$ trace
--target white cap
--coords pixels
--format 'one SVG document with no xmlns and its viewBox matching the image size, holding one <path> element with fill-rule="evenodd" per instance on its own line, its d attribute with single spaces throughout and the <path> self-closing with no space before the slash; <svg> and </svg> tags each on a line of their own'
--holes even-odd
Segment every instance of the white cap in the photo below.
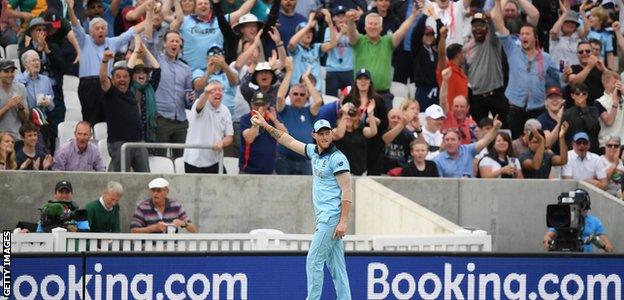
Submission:
<svg viewBox="0 0 624 300">
<path fill-rule="evenodd" d="M 148 189 L 159 188 L 166 188 L 169 186 L 169 182 L 163 178 L 156 178 L 151 181 L 148 186 L 150 188 Z"/>
<path fill-rule="evenodd" d="M 437 119 L 443 117 L 445 117 L 443 109 L 439 105 L 435 104 L 430 105 L 425 111 L 425 115 L 433 119 Z"/>
</svg>

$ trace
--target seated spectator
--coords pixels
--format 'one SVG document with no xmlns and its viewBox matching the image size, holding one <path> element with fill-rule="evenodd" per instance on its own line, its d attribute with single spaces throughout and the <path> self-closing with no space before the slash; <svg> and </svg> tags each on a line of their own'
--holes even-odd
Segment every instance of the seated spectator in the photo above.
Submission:
<svg viewBox="0 0 624 300">
<path fill-rule="evenodd" d="M 621 184 L 622 175 L 624 174 L 624 166 L 620 158 L 621 140 L 619 136 L 612 136 L 607 139 L 605 146 L 605 154 L 601 156 L 602 161 L 606 168 L 605 172 L 608 179 L 608 186 L 606 190 L 608 193 L 616 197 L 621 198 L 622 195 Z"/>
<path fill-rule="evenodd" d="M 169 182 L 162 178 L 155 178 L 148 185 L 150 191 L 151 197 L 138 203 L 133 215 L 130 227 L 131 233 L 168 233 L 172 231 L 176 232 L 181 228 L 185 228 L 189 233 L 197 233 L 197 227 L 192 223 L 180 202 L 168 197 L 169 191 Z"/>
<path fill-rule="evenodd" d="M 567 164 L 568 160 L 568 156 L 567 145 L 565 139 L 565 135 L 568 129 L 568 123 L 563 123 L 559 132 L 559 153 L 556 154 L 545 146 L 545 141 L 546 139 L 539 130 L 534 128 L 529 135 L 529 151 L 521 154 L 519 158 L 522 168 L 524 178 L 535 178 L 548 179 L 550 176 L 552 166 L 561 166 Z"/>
<path fill-rule="evenodd" d="M 52 155 L 48 154 L 40 148 L 38 148 L 39 130 L 34 124 L 28 122 L 20 127 L 20 134 L 24 143 L 22 149 L 16 152 L 16 157 L 19 170 L 50 170 L 53 163 L 53 159 Z"/>
<path fill-rule="evenodd" d="M 541 124 L 538 120 L 534 119 L 529 119 L 525 122 L 523 131 L 521 136 L 516 139 L 512 142 L 514 153 L 524 153 L 529 151 L 529 136 L 534 129 L 542 130 Z"/>
<path fill-rule="evenodd" d="M 574 106 L 565 110 L 562 117 L 562 122 L 566 121 L 571 125 L 567 133 L 566 140 L 569 143 L 574 135 L 579 132 L 585 132 L 589 137 L 591 147 L 589 150 L 594 153 L 599 153 L 599 148 L 598 137 L 600 129 L 600 123 L 599 111 L 596 106 L 587 106 L 588 88 L 585 84 L 581 83 L 572 87 L 572 97 L 574 101 Z"/>
<path fill-rule="evenodd" d="M 422 130 L 422 136 L 428 145 L 428 153 L 426 159 L 432 160 L 439 154 L 441 146 L 443 142 L 443 135 L 441 131 L 442 125 L 444 121 L 445 117 L 444 110 L 438 104 L 433 104 L 425 110 L 426 119 L 426 123 Z"/>
<path fill-rule="evenodd" d="M 561 175 L 563 179 L 583 180 L 601 189 L 606 190 L 608 187 L 608 179 L 606 173 L 606 169 L 601 158 L 596 154 L 588 151 L 590 147 L 590 138 L 587 133 L 581 131 L 573 135 L 573 150 L 568 151 L 568 162 L 562 169 Z"/>
<path fill-rule="evenodd" d="M 425 160 L 428 154 L 428 150 L 429 146 L 422 140 L 413 140 L 410 144 L 410 154 L 412 161 L 408 165 L 404 166 L 402 171 L 401 176 L 406 177 L 439 177 L 438 170 L 435 162 L 429 160 Z"/>
<path fill-rule="evenodd" d="M 229 111 L 232 116 L 235 112 L 235 98 L 236 87 L 239 83 L 238 74 L 235 69 L 231 68 L 226 62 L 223 50 L 219 46 L 215 44 L 208 51 L 206 55 L 207 64 L 207 68 L 194 70 L 192 75 L 193 79 L 193 87 L 195 91 L 203 91 L 209 81 L 219 81 L 223 89 L 224 93 L 222 97 L 222 103 Z"/>
<path fill-rule="evenodd" d="M 422 127 L 420 123 L 419 113 L 420 111 L 420 105 L 418 101 L 413 99 L 406 99 L 401 103 L 400 107 L 400 111 L 405 114 L 409 111 L 412 112 L 408 114 L 413 114 L 413 116 L 409 122 L 405 125 L 405 129 L 407 130 L 415 136 L 419 135 L 422 131 Z"/>
<path fill-rule="evenodd" d="M 545 103 L 546 111 L 536 118 L 541 125 L 541 129 L 545 135 L 545 146 L 554 152 L 559 153 L 559 147 L 558 140 L 561 121 L 565 108 L 564 107 L 565 101 L 562 96 L 561 89 L 555 86 L 547 88 L 547 97 Z"/>
<path fill-rule="evenodd" d="M 58 227 L 62 227 L 71 232 L 81 231 L 80 232 L 90 231 L 88 220 L 71 221 L 70 223 L 59 222 L 58 216 L 72 212 L 76 212 L 79 208 L 79 206 L 73 202 L 73 189 L 72 185 L 69 181 L 63 180 L 56 184 L 53 197 L 54 199 L 47 202 L 49 209 L 47 212 L 44 206 L 42 213 L 42 220 L 39 221 L 36 232 L 40 233 L 45 232 L 51 232 L 51 229 Z M 59 203 L 62 207 L 57 207 Z"/>
<path fill-rule="evenodd" d="M 123 64 L 116 65 L 112 73 L 112 79 L 107 76 L 108 63 L 113 57 L 113 52 L 109 50 L 105 50 L 102 62 L 100 64 L 100 72 L 99 79 L 105 105 L 106 120 L 108 131 L 108 136 L 107 140 L 109 153 L 111 157 L 109 171 L 126 171 L 127 166 L 121 166 L 121 145 L 127 142 L 139 142 L 142 140 L 141 123 L 141 118 L 136 96 L 131 90 L 131 79 L 129 69 Z M 135 172 L 149 172 L 148 154 L 146 148 L 132 148 L 127 151 L 128 161 Z"/>
<path fill-rule="evenodd" d="M 333 129 L 334 139 L 336 146 L 348 159 L 351 173 L 355 175 L 362 175 L 367 171 L 368 151 L 367 139 L 370 139 L 377 135 L 378 131 L 377 119 L 374 114 L 375 110 L 376 102 L 370 101 L 366 108 L 366 114 L 355 108 L 355 104 L 347 106 L 347 112 L 341 111 L 342 115 L 338 122 L 338 126 Z"/>
<path fill-rule="evenodd" d="M 484 118 L 479 121 L 476 133 L 477 138 L 480 139 L 484 137 L 493 127 L 493 119 L 489 118 Z M 478 162 L 485 156 L 489 153 L 489 147 L 486 147 L 480 152 L 475 156 L 475 169 L 478 169 Z M 516 153 L 518 152 L 513 151 Z"/>
<path fill-rule="evenodd" d="M 328 52 L 336 47 L 338 42 L 336 34 L 332 29 L 330 32 L 330 40 L 323 43 L 313 43 L 313 38 L 315 34 L 315 26 L 317 25 L 316 16 L 314 12 L 309 15 L 307 23 L 302 23 L 297 26 L 297 31 L 288 43 L 288 51 L 292 58 L 293 70 L 293 74 L 290 83 L 293 85 L 297 84 L 302 75 L 311 67 L 311 73 L 316 79 L 321 79 L 321 67 L 320 60 L 322 55 Z M 333 22 L 330 13 L 327 9 L 322 9 L 323 17 L 329 28 L 333 28 Z M 322 80 L 317 80 L 316 85 L 316 90 L 322 90 Z"/>
<path fill-rule="evenodd" d="M 251 124 L 251 118 L 253 114 L 258 113 L 262 115 L 268 124 L 280 130 L 287 132 L 287 130 L 283 123 L 277 117 L 277 113 L 274 107 L 270 107 L 271 100 L 269 95 L 264 94 L 262 91 L 256 91 L 253 97 L 253 101 L 251 105 L 252 111 L 248 114 L 243 116 L 240 121 L 240 126 L 242 138 L 239 153 L 244 154 L 239 156 L 239 169 L 241 173 L 252 174 L 272 174 L 275 170 L 277 143 L 267 131 Z"/>
<path fill-rule="evenodd" d="M 414 118 L 418 118 L 417 114 L 419 110 L 407 110 L 404 112 L 399 109 L 392 109 L 388 112 L 389 128 L 382 136 L 382 138 L 385 144 L 384 153 L 384 160 L 382 172 L 385 173 L 394 168 L 407 165 L 411 150 L 410 146 L 415 137 L 413 133 L 406 129 L 407 124 L 411 123 Z M 412 100 L 405 100 L 408 101 L 416 102 Z M 422 133 L 422 129 L 419 128 L 420 132 Z"/>
<path fill-rule="evenodd" d="M 106 168 L 101 157 L 97 146 L 91 143 L 92 134 L 91 125 L 86 121 L 81 121 L 76 125 L 73 139 L 61 145 L 57 150 L 54 156 L 54 163 L 52 169 L 56 171 L 79 171 L 90 172 L 94 171 L 98 172 L 102 172 L 106 171 Z"/>
<path fill-rule="evenodd" d="M 12 135 L 8 132 L 0 132 L 0 170 L 16 170 L 18 166 L 16 161 L 16 157 L 14 148 L 15 140 Z"/>
<path fill-rule="evenodd" d="M 488 154 L 481 158 L 478 164 L 480 177 L 485 178 L 523 178 L 521 166 L 513 150 L 511 138 L 507 133 L 499 132 L 494 141 L 488 148 Z"/>
<path fill-rule="evenodd" d="M 140 108 L 142 140 L 149 142 L 155 142 L 157 135 L 156 128 L 157 106 L 155 93 L 161 80 L 160 64 L 152 54 L 142 42 L 138 34 L 135 37 L 135 48 L 128 61 L 128 68 L 131 74 L 132 80 L 130 87 L 130 91 L 134 94 Z"/>
<path fill-rule="evenodd" d="M 495 139 L 500 128 L 501 123 L 495 115 L 493 123 L 493 130 L 489 131 L 485 136 L 476 142 L 466 145 L 460 143 L 460 137 L 461 133 L 458 129 L 454 128 L 447 129 L 444 134 L 444 149 L 435 159 L 438 171 L 441 177 L 452 177 L 456 178 L 465 177 L 469 178 L 475 176 L 473 157 L 478 153 Z"/>
<path fill-rule="evenodd" d="M 452 108 L 448 104 L 448 88 L 450 77 L 453 72 L 450 67 L 443 70 L 441 75 L 442 77 L 442 84 L 440 90 L 440 105 L 442 108 L 446 117 L 442 126 L 442 129 L 457 128 L 461 134 L 460 140 L 462 144 L 470 144 L 476 140 L 476 136 L 472 129 L 476 127 L 476 123 L 469 115 L 469 106 L 467 98 L 462 95 L 457 95 L 455 99 L 452 100 Z"/>
<path fill-rule="evenodd" d="M 595 100 L 595 106 L 597 109 L 600 116 L 600 129 L 598 137 L 601 149 L 605 147 L 608 139 L 613 136 L 624 137 L 624 109 L 621 96 L 624 90 L 624 86 L 620 80 L 620 76 L 616 73 L 612 71 L 604 71 L 602 83 L 605 89 L 603 95 Z"/>
<path fill-rule="evenodd" d="M 285 103 L 285 98 L 293 71 L 292 61 L 289 57 L 285 63 L 285 67 L 286 73 L 278 91 L 276 108 L 279 118 L 284 124 L 291 136 L 297 140 L 307 144 L 314 142 L 310 133 L 313 131 L 313 121 L 316 117 L 323 102 L 321 96 L 315 87 L 310 77 L 310 68 L 302 76 L 303 84 L 298 83 L 290 88 L 290 105 Z M 278 156 L 276 164 L 276 173 L 287 175 L 312 175 L 311 163 L 304 157 L 282 145 L 278 145 Z M 309 97 L 315 101 L 309 106 L 305 106 Z"/>
<path fill-rule="evenodd" d="M 212 145 L 214 149 L 208 149 L 186 148 L 184 151 L 185 173 L 211 173 L 215 174 L 219 173 L 219 165 L 220 153 L 223 149 L 231 144 L 233 140 L 233 129 L 231 116 L 227 108 L 222 102 L 224 95 L 223 84 L 219 81 L 214 80 L 209 82 L 205 87 L 203 92 L 197 101 L 193 105 L 189 114 L 189 129 L 187 135 L 186 144 L 195 144 Z"/>
<path fill-rule="evenodd" d="M 98 200 L 94 200 L 86 204 L 85 208 L 87 211 L 87 216 L 91 232 L 121 233 L 120 224 L 120 214 L 119 216 L 120 207 L 118 203 L 123 194 L 123 186 L 119 183 L 115 181 L 110 181 Z"/>
<path fill-rule="evenodd" d="M 10 133 L 14 139 L 19 140 L 20 137 L 19 130 L 23 122 L 27 122 L 29 118 L 29 108 L 27 100 L 27 94 L 24 85 L 18 82 L 14 82 L 16 66 L 12 60 L 4 59 L 0 59 L 0 87 L 7 92 L 0 94 L 0 132 L 5 131 Z"/>
</svg>

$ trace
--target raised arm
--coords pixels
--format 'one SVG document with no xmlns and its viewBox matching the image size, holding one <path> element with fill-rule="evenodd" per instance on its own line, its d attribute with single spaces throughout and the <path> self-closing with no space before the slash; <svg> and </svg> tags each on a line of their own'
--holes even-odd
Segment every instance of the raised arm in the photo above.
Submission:
<svg viewBox="0 0 624 300">
<path fill-rule="evenodd" d="M 357 30 L 357 25 L 356 23 L 360 17 L 363 11 L 359 10 L 350 10 L 346 12 L 346 16 L 348 20 L 348 27 L 347 34 L 349 41 L 350 44 L 354 46 L 358 43 L 359 35 L 358 31 Z"/>
<path fill-rule="evenodd" d="M 231 13 L 230 14 L 230 26 L 234 26 L 237 24 L 240 17 L 250 12 L 251 10 L 254 6 L 256 2 L 256 0 L 245 0 L 245 2 L 241 5 L 239 9 Z M 220 0 L 213 0 L 216 4 L 220 5 Z"/>
<path fill-rule="evenodd" d="M 440 105 L 442 108 L 445 115 L 448 115 L 449 108 L 448 107 L 448 82 L 450 78 L 452 71 L 450 67 L 446 68 L 441 71 L 442 78 L 442 82 L 440 88 L 439 101 Z"/>
<path fill-rule="evenodd" d="M 325 18 L 325 22 L 327 23 L 327 27 L 329 31 L 330 36 L 330 40 L 328 42 L 324 42 L 321 46 L 321 50 L 324 52 L 327 52 L 333 49 L 337 46 L 338 42 L 338 35 L 336 31 L 334 30 L 334 26 L 333 21 L 331 17 L 331 13 L 327 9 L 323 9 L 322 12 L 324 14 Z"/>
<path fill-rule="evenodd" d="M 501 36 L 507 36 L 509 35 L 509 31 L 505 26 L 503 18 L 502 10 L 501 5 L 501 0 L 495 0 L 495 4 L 493 9 L 491 12 L 492 21 L 494 22 L 494 26 L 496 30 L 497 33 Z"/>
<path fill-rule="evenodd" d="M 567 146 L 565 137 L 569 128 L 569 123 L 565 121 L 561 124 L 559 132 L 559 151 L 560 151 L 559 155 L 555 155 L 552 159 L 552 165 L 555 166 L 561 166 L 567 164 L 568 158 L 568 146 Z"/>
<path fill-rule="evenodd" d="M 437 67 L 438 69 L 443 70 L 447 67 L 446 46 L 446 40 L 448 33 L 448 27 L 444 26 L 440 28 L 438 42 L 438 62 Z"/>
<path fill-rule="evenodd" d="M 407 110 L 403 112 L 402 111 L 401 122 L 399 123 L 394 127 L 382 135 L 382 139 L 386 145 L 390 144 L 403 130 L 405 127 L 415 116 L 414 112 L 410 110 Z M 419 134 L 419 137 L 423 135 Z"/>
<path fill-rule="evenodd" d="M 545 138 L 538 132 L 537 128 L 534 128 L 531 133 L 531 138 L 537 139 L 539 143 L 534 155 L 533 155 L 532 159 L 527 159 L 523 161 L 521 167 L 526 170 L 539 170 L 542 164 L 545 147 Z"/>
<path fill-rule="evenodd" d="M 560 0 L 559 5 L 561 13 L 559 17 L 555 23 L 553 25 L 550 31 L 550 38 L 554 40 L 558 40 L 559 38 L 560 31 L 566 17 L 569 12 L 564 3 Z"/>
<path fill-rule="evenodd" d="M 291 53 L 295 50 L 297 45 L 302 38 L 305 33 L 310 30 L 313 30 L 317 23 L 315 19 L 315 14 L 314 12 L 309 15 L 308 20 L 306 26 L 295 33 L 292 37 L 288 43 L 288 49 Z"/>
<path fill-rule="evenodd" d="M 67 15 L 72 26 L 81 26 L 79 19 L 76 16 L 74 10 L 74 0 L 67 0 Z"/>
<path fill-rule="evenodd" d="M 153 25 L 154 7 L 154 3 L 153 1 L 150 0 L 146 1 L 147 5 L 147 9 L 145 23 L 145 31 L 144 33 L 146 37 L 147 38 L 151 40 L 153 39 Z M 135 48 L 137 47 L 135 43 Z M 148 2 L 152 1 L 149 4 Z M 135 37 L 135 41 L 136 43 L 136 39 Z"/>
<path fill-rule="evenodd" d="M 260 30 L 256 35 L 254 39 L 252 44 L 244 51 L 238 56 L 234 65 L 237 70 L 240 71 L 244 65 L 246 65 L 248 61 L 256 50 L 262 45 L 261 42 L 261 36 L 264 30 Z M 249 69 L 253 71 L 253 68 Z"/>
<path fill-rule="evenodd" d="M 174 7 L 175 11 L 174 18 L 171 22 L 170 25 L 170 29 L 174 31 L 178 31 L 183 21 L 184 17 L 184 16 L 180 0 L 173 0 Z"/>
<path fill-rule="evenodd" d="M 99 72 L 99 79 L 101 88 L 105 93 L 109 90 L 111 86 L 111 82 L 108 76 L 108 66 L 109 60 L 110 60 L 114 58 L 114 54 L 113 53 L 110 49 L 105 51 L 103 55 L 103 59 L 100 65 Z"/>
<path fill-rule="evenodd" d="M 397 30 L 397 31 L 393 33 L 392 38 L 393 49 L 394 48 L 395 48 L 400 44 L 407 33 L 416 19 L 416 18 L 420 12 L 419 6 L 418 6 L 414 0 L 414 4 L 411 15 L 403 22 Z"/>
<path fill-rule="evenodd" d="M 366 123 L 367 121 L 368 126 L 363 128 L 363 134 L 365 138 L 371 138 L 378 134 L 378 130 L 377 119 L 374 115 L 375 103 L 374 101 L 370 101 L 368 106 L 367 109 L 367 118 Z"/>
<path fill-rule="evenodd" d="M 321 95 L 312 82 L 309 76 L 312 68 L 308 68 L 308 70 L 303 74 L 302 78 L 305 85 L 308 91 L 309 95 L 313 100 L 312 104 L 310 106 L 310 112 L 312 116 L 317 116 L 323 103 L 323 100 Z"/>
<path fill-rule="evenodd" d="M 251 119 L 253 126 L 262 128 L 266 130 L 277 142 L 295 152 L 305 157 L 305 144 L 295 139 L 287 133 L 282 130 L 277 129 L 267 123 L 261 115 L 256 111 L 252 111 L 253 115 Z"/>
<path fill-rule="evenodd" d="M 498 120 L 498 115 L 494 116 L 493 124 L 493 128 L 482 138 L 475 143 L 476 151 L 477 152 L 479 152 L 490 144 L 495 139 L 502 124 L 500 120 Z"/>
<path fill-rule="evenodd" d="M 285 74 L 283 79 L 281 82 L 277 92 L 276 107 L 277 112 L 282 112 L 285 107 L 285 97 L 288 92 L 292 75 L 292 57 L 288 57 L 286 60 L 284 65 L 285 69 Z"/>
<path fill-rule="evenodd" d="M 125 20 L 134 22 L 140 20 L 141 17 L 145 14 L 150 6 L 153 10 L 154 4 L 154 0 L 147 0 L 134 9 L 130 11 L 124 16 Z"/>
<path fill-rule="evenodd" d="M 520 6 L 527 16 L 526 22 L 534 26 L 537 26 L 539 21 L 540 16 L 540 12 L 537 9 L 530 1 L 526 0 L 519 0 L 518 2 Z"/>
</svg>

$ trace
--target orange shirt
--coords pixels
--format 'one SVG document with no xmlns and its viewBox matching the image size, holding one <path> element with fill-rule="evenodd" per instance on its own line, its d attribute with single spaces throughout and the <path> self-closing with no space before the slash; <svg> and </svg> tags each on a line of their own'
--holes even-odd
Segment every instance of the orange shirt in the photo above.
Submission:
<svg viewBox="0 0 624 300">
<path fill-rule="evenodd" d="M 448 83 L 448 91 L 447 93 L 448 97 L 447 102 L 448 106 L 447 108 L 449 112 L 452 112 L 453 102 L 454 98 L 459 95 L 464 95 L 468 100 L 468 80 L 467 76 L 463 70 L 452 62 L 448 60 L 447 66 L 451 67 L 452 73 Z M 437 68 L 436 71 L 436 78 L 439 87 L 441 87 L 442 81 L 441 70 Z"/>
<path fill-rule="evenodd" d="M 476 127 L 477 125 L 475 121 L 469 116 L 461 122 L 458 122 L 453 113 L 449 112 L 443 123 L 442 127 L 442 131 L 443 131 L 449 128 L 458 128 L 461 132 L 461 144 L 469 144 L 473 142 L 470 127 L 472 126 Z"/>
</svg>

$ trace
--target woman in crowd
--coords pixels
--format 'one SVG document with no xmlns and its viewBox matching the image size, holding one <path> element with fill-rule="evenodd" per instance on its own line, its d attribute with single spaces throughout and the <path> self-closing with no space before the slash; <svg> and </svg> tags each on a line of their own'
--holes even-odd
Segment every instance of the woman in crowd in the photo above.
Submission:
<svg viewBox="0 0 624 300">
<path fill-rule="evenodd" d="M 621 178 L 624 173 L 624 166 L 620 158 L 620 153 L 621 141 L 620 137 L 616 136 L 610 136 L 605 145 L 605 154 L 601 156 L 601 158 L 606 168 L 606 174 L 609 180 L 607 191 L 610 194 L 615 196 L 619 198 L 621 197 Z"/>
<path fill-rule="evenodd" d="M 523 178 L 520 164 L 514 153 L 510 136 L 507 133 L 499 132 L 496 137 L 493 143 L 490 144 L 488 148 L 488 154 L 479 161 L 479 172 L 482 178 Z"/>
<path fill-rule="evenodd" d="M 16 170 L 17 168 L 16 156 L 14 150 L 15 140 L 12 135 L 8 132 L 0 132 L 0 170 Z"/>
<path fill-rule="evenodd" d="M 351 103 L 344 105 L 339 113 L 340 115 L 337 126 L 334 130 L 334 140 L 336 145 L 345 155 L 349 162 L 351 173 L 355 175 L 363 175 L 367 170 L 367 160 L 369 152 L 367 146 L 369 140 L 377 135 L 378 129 L 377 124 L 378 120 L 375 116 L 375 109 L 376 105 L 374 101 L 370 101 L 366 106 L 366 110 L 362 112 Z"/>
</svg>

